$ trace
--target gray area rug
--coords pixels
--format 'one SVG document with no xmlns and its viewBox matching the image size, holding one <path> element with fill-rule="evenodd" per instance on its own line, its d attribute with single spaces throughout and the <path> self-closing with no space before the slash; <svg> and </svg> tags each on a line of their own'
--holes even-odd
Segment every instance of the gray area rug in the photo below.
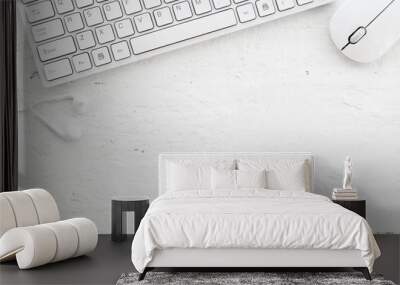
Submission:
<svg viewBox="0 0 400 285">
<path fill-rule="evenodd" d="M 373 275 L 373 281 L 366 280 L 360 272 L 321 272 L 317 273 L 305 272 L 264 272 L 198 272 L 148 272 L 144 280 L 138 281 L 138 273 L 132 273 L 122 274 L 115 285 L 138 285 L 155 284 L 160 285 L 169 284 L 173 285 L 196 284 L 228 285 L 243 284 L 290 285 L 307 284 L 350 285 L 365 285 L 396 285 L 392 281 L 384 280 L 382 276 L 378 275 Z"/>
</svg>

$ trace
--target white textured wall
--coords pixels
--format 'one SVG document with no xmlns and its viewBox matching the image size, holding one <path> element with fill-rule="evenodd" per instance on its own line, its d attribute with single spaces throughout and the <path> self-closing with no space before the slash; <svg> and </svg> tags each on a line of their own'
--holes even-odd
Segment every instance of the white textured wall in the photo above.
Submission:
<svg viewBox="0 0 400 285">
<path fill-rule="evenodd" d="M 328 20 L 334 10 L 334 6 L 329 6 L 183 49 L 142 62 L 50 89 L 42 88 L 32 63 L 30 51 L 26 48 L 24 72 L 26 78 L 24 96 L 26 106 L 39 99 L 71 94 L 88 100 L 87 112 L 82 117 L 72 113 L 66 103 L 42 106 L 41 111 L 58 125 L 69 119 L 74 127 L 81 125 L 84 129 L 83 137 L 78 141 L 66 142 L 53 134 L 28 112 L 23 113 L 25 125 L 26 168 L 23 187 L 39 186 L 49 189 L 59 203 L 63 217 L 86 216 L 94 220 L 102 233 L 110 232 L 110 197 L 116 194 L 147 194 L 154 198 L 157 192 L 157 154 L 166 151 L 311 151 L 316 155 L 317 169 L 316 189 L 318 193 L 329 195 L 333 186 L 340 186 L 343 160 L 348 153 L 354 158 L 354 183 L 363 197 L 367 199 L 368 218 L 375 232 L 400 232 L 400 44 L 380 62 L 369 65 L 354 64 L 340 56 L 329 39 Z"/>
</svg>

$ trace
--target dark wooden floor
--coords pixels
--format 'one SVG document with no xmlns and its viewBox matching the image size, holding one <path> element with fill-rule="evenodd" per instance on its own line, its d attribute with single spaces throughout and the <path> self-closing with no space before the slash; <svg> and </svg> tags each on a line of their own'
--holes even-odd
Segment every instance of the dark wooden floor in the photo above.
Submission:
<svg viewBox="0 0 400 285">
<path fill-rule="evenodd" d="M 130 259 L 130 254 L 131 238 L 124 242 L 118 243 L 111 242 L 109 235 L 101 235 L 99 238 L 99 243 L 96 250 L 88 256 L 85 256 L 28 270 L 19 270 L 15 262 L 4 263 L 0 265 L 0 285 L 19 284 L 115 284 L 121 274 L 125 272 L 135 271 Z M 382 251 L 382 256 L 376 261 L 375 268 L 375 272 L 384 274 L 385 278 L 393 281 L 399 284 L 400 274 L 400 235 L 377 235 L 376 239 Z"/>
<path fill-rule="evenodd" d="M 110 235 L 100 235 L 98 244 L 96 250 L 87 256 L 83 256 L 27 270 L 19 270 L 15 262 L 11 262 L 0 264 L 0 285 L 23 284 L 89 284 L 115 284 L 121 274 L 125 272 L 131 272 L 135 270 L 130 259 L 130 255 L 131 239 L 124 242 L 118 243 L 112 242 Z"/>
</svg>

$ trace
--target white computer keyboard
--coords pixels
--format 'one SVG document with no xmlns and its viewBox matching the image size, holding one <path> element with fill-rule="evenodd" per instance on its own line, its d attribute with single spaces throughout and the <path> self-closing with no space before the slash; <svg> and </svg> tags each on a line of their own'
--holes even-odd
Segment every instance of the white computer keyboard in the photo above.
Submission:
<svg viewBox="0 0 400 285">
<path fill-rule="evenodd" d="M 174 49 L 259 24 L 326 4 L 335 0 L 145 0 L 20 0 L 19 5 L 25 18 L 36 63 L 44 85 L 52 86 L 84 77 L 102 71 L 113 68 Z"/>
</svg>

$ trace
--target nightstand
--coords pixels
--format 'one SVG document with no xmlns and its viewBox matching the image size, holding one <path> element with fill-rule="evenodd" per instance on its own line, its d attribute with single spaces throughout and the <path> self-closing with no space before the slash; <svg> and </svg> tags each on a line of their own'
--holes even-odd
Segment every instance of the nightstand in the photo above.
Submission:
<svg viewBox="0 0 400 285">
<path fill-rule="evenodd" d="M 138 228 L 140 223 L 146 212 L 149 206 L 149 199 L 146 197 L 119 197 L 112 197 L 112 241 L 122 241 L 126 239 L 126 211 L 133 211 L 135 215 L 135 233 Z"/>
<path fill-rule="evenodd" d="M 354 212 L 361 216 L 361 217 L 366 218 L 366 200 L 331 200 L 335 203 L 338 204 L 347 209 Z"/>
</svg>

